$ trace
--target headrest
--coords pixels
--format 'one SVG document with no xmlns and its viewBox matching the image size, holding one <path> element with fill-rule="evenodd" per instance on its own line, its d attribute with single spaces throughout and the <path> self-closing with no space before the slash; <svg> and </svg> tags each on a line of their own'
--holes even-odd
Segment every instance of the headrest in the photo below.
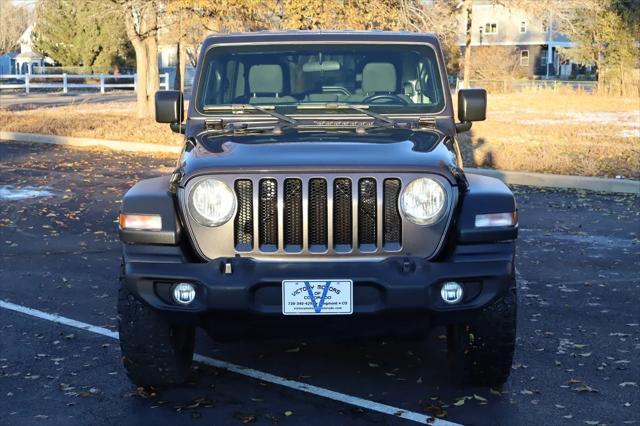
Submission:
<svg viewBox="0 0 640 426">
<path fill-rule="evenodd" d="M 248 80 L 249 84 L 249 89 L 251 93 L 281 93 L 283 89 L 283 74 L 282 67 L 277 64 L 261 64 L 251 66 L 249 70 Z"/>
<path fill-rule="evenodd" d="M 364 66 L 362 73 L 362 91 L 366 93 L 387 92 L 395 92 L 396 88 L 396 71 L 394 65 L 390 63 L 378 62 L 374 63 L 369 63 Z"/>
</svg>

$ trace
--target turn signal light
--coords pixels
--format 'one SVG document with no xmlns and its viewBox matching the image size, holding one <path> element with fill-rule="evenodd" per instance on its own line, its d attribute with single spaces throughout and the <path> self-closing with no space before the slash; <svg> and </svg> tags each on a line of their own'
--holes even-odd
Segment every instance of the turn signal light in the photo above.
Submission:
<svg viewBox="0 0 640 426">
<path fill-rule="evenodd" d="M 517 224 L 518 220 L 517 211 L 509 213 L 496 213 L 476 215 L 475 220 L 475 227 L 498 227 L 513 226 Z"/>
<path fill-rule="evenodd" d="M 119 218 L 119 224 L 121 229 L 133 230 L 156 231 L 162 230 L 162 219 L 160 215 L 146 214 L 132 214 L 120 213 Z"/>
</svg>

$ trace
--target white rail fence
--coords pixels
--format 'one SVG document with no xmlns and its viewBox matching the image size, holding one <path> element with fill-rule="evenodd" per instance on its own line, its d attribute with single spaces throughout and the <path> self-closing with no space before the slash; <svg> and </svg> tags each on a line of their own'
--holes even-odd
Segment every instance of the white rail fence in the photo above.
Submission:
<svg viewBox="0 0 640 426">
<path fill-rule="evenodd" d="M 560 89 L 565 89 L 580 90 L 586 92 L 594 92 L 597 88 L 597 81 L 567 80 L 470 80 L 468 87 L 485 88 L 487 91 L 497 93 L 504 93 L 519 92 L 529 90 L 543 90 L 547 89 L 556 91 Z M 464 87 L 464 83 L 461 79 L 456 82 L 455 91 Z"/>
<path fill-rule="evenodd" d="M 29 93 L 33 89 L 62 89 L 62 93 L 68 93 L 70 89 L 96 89 L 101 93 L 105 93 L 107 89 L 131 89 L 136 90 L 137 82 L 137 74 L 116 75 L 106 74 L 64 74 L 0 74 L 0 90 L 7 89 L 24 89 L 25 93 Z M 170 87 L 168 73 L 160 74 L 160 88 L 167 91 Z"/>
</svg>

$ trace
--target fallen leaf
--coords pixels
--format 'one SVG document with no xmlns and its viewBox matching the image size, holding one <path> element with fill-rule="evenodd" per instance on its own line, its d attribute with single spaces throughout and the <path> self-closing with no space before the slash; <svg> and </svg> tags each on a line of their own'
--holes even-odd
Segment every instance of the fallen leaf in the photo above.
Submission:
<svg viewBox="0 0 640 426">
<path fill-rule="evenodd" d="M 580 393 L 596 393 L 599 391 L 587 385 L 582 385 L 575 388 L 572 389 Z"/>
<path fill-rule="evenodd" d="M 237 414 L 233 416 L 244 424 L 252 423 L 256 421 L 256 416 L 254 415 L 247 415 Z"/>
<path fill-rule="evenodd" d="M 437 405 L 432 405 L 430 404 L 423 407 L 423 411 L 427 413 L 431 416 L 439 418 L 443 418 L 447 416 L 447 411 L 442 408 L 441 406 Z"/>
</svg>

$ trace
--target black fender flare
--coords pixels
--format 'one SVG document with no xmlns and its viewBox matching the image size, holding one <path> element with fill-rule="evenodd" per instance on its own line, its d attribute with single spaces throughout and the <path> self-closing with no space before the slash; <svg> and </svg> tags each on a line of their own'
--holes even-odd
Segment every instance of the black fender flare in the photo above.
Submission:
<svg viewBox="0 0 640 426">
<path fill-rule="evenodd" d="M 508 186 L 498 179 L 477 174 L 465 173 L 468 183 L 467 191 L 462 194 L 460 211 L 457 222 L 457 240 L 461 243 L 476 243 L 506 241 L 516 240 L 518 233 L 518 223 L 513 226 L 477 228 L 475 222 L 476 215 L 495 213 L 509 213 L 518 212 L 515 198 Z"/>
<path fill-rule="evenodd" d="M 120 239 L 123 243 L 134 244 L 151 244 L 174 245 L 178 244 L 182 235 L 182 227 L 177 212 L 175 194 L 170 191 L 170 185 L 171 175 L 143 180 L 134 185 L 124 196 L 122 202 L 121 213 L 130 214 L 153 214 L 160 215 L 162 220 L 162 229 L 158 231 L 133 230 L 118 228 Z"/>
</svg>

